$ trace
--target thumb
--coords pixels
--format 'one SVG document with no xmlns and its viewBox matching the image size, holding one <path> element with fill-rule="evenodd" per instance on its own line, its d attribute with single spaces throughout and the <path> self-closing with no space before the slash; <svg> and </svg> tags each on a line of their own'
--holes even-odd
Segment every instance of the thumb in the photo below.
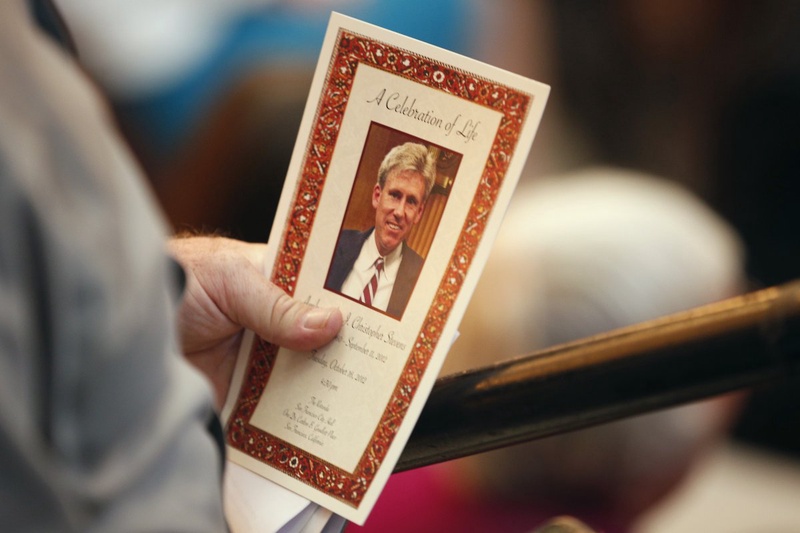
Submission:
<svg viewBox="0 0 800 533">
<path fill-rule="evenodd" d="M 331 341 L 341 328 L 343 320 L 341 312 L 335 308 L 319 308 L 304 303 L 291 297 L 271 282 L 253 267 L 231 280 L 228 285 L 228 315 L 236 322 L 252 330 L 266 341 L 294 350 L 305 351 L 317 348 Z"/>
</svg>

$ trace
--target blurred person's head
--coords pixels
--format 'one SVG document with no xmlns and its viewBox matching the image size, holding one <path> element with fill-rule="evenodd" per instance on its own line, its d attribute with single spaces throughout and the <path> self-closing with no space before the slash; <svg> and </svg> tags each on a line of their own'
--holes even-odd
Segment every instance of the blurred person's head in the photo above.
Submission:
<svg viewBox="0 0 800 533">
<path fill-rule="evenodd" d="M 461 337 L 454 346 L 445 371 L 479 366 L 493 362 L 482 358 L 494 354 L 513 356 L 655 318 L 732 296 L 743 288 L 743 252 L 737 236 L 724 221 L 682 187 L 654 177 L 608 168 L 596 168 L 531 184 L 517 191 L 461 327 Z M 512 447 L 468 459 L 463 470 L 470 473 L 475 487 L 509 499 L 523 499 L 563 513 L 588 509 L 633 517 L 673 486 L 685 471 L 701 445 L 721 432 L 728 417 L 720 417 L 720 404 L 712 402 L 635 418 Z"/>
<path fill-rule="evenodd" d="M 461 336 L 448 360 L 448 366 L 472 367 L 492 361 L 465 360 L 477 353 L 498 353 L 511 356 L 644 321 L 729 297 L 741 291 L 743 283 L 743 251 L 737 235 L 717 214 L 680 185 L 647 175 L 611 168 L 601 167 L 532 182 L 517 189 L 490 255 L 487 265 L 462 323 Z"/>
</svg>

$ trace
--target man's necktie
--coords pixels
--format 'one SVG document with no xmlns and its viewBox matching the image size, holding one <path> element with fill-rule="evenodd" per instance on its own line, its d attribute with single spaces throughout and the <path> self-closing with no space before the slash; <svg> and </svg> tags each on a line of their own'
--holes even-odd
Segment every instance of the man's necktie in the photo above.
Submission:
<svg viewBox="0 0 800 533">
<path fill-rule="evenodd" d="M 362 302 L 369 306 L 371 306 L 377 290 L 379 278 L 384 265 L 384 259 L 380 256 L 374 263 L 375 272 L 372 278 L 366 285 L 363 290 L 360 300 Z"/>
</svg>

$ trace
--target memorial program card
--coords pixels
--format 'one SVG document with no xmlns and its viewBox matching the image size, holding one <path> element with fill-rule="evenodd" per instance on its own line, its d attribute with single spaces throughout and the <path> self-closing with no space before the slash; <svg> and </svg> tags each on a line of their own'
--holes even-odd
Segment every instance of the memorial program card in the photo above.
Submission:
<svg viewBox="0 0 800 533">
<path fill-rule="evenodd" d="M 230 459 L 354 522 L 363 523 L 395 465 L 444 360 L 521 171 L 550 90 L 548 86 L 337 14 L 332 14 L 271 235 L 270 279 L 287 293 L 311 305 L 340 307 L 346 322 L 331 344 L 309 353 L 289 352 L 250 335 L 243 345 L 225 412 Z"/>
</svg>

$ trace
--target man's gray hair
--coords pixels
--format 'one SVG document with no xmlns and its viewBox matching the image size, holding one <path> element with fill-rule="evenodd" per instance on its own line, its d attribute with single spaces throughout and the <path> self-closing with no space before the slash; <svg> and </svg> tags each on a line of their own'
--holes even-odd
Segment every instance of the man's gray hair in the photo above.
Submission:
<svg viewBox="0 0 800 533">
<path fill-rule="evenodd" d="M 382 189 L 390 172 L 400 172 L 408 170 L 416 171 L 423 176 L 425 183 L 425 192 L 423 200 L 426 200 L 433 187 L 435 178 L 435 163 L 434 158 L 425 145 L 411 142 L 408 142 L 391 149 L 384 158 L 379 168 L 377 182 Z"/>
</svg>

